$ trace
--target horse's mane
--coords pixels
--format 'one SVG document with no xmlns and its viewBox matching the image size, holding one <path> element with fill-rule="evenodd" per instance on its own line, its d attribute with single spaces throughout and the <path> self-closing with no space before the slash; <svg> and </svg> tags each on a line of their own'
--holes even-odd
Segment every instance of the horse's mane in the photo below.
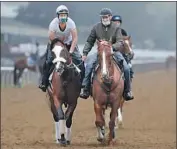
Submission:
<svg viewBox="0 0 177 149">
<path fill-rule="evenodd" d="M 51 49 L 53 49 L 55 44 L 58 42 L 63 43 L 61 44 L 65 45 L 64 42 L 57 38 L 55 38 L 55 39 L 51 41 Z"/>
</svg>

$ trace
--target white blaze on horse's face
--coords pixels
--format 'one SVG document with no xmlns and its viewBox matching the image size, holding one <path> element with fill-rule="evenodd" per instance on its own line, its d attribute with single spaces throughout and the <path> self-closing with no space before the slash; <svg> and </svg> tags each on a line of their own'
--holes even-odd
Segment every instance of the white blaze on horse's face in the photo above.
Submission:
<svg viewBox="0 0 177 149">
<path fill-rule="evenodd" d="M 61 62 L 66 63 L 66 60 L 62 57 L 60 57 L 60 54 L 63 49 L 63 47 L 61 46 L 57 46 L 59 45 L 55 46 L 52 50 L 54 53 L 56 57 L 55 58 L 52 62 L 55 64 L 56 62 L 56 69 L 58 69 Z"/>
<path fill-rule="evenodd" d="M 102 58 L 102 62 L 103 66 L 102 71 L 102 73 L 105 77 L 107 75 L 107 71 L 106 60 L 106 55 L 104 50 L 103 49 Z"/>
<path fill-rule="evenodd" d="M 129 40 L 125 40 L 124 42 L 126 43 L 130 51 L 131 54 L 133 51 L 131 47 L 130 46 Z"/>
</svg>

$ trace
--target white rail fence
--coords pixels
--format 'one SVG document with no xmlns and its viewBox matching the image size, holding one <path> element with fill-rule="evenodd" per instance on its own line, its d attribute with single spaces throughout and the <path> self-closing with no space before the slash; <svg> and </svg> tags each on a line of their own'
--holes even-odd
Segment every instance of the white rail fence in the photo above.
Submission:
<svg viewBox="0 0 177 149">
<path fill-rule="evenodd" d="M 1 67 L 1 85 L 4 86 L 13 86 L 13 69 L 15 68 L 11 67 Z M 22 83 L 23 86 L 29 84 L 33 84 L 37 85 L 39 81 L 39 77 L 37 73 L 36 72 L 28 71 L 26 68 L 23 74 L 21 79 Z M 165 61 L 163 60 L 148 60 L 144 61 L 140 60 L 134 60 L 133 59 L 132 64 L 143 64 L 160 62 L 162 63 Z"/>
<path fill-rule="evenodd" d="M 13 69 L 15 68 L 11 67 L 1 67 L 1 86 L 4 87 L 8 87 L 13 86 L 13 79 L 14 75 L 13 74 Z M 37 85 L 39 81 L 38 76 L 39 75 L 35 72 L 29 71 L 26 69 L 25 69 L 22 76 L 22 84 L 23 86 L 29 84 L 35 84 Z"/>
</svg>

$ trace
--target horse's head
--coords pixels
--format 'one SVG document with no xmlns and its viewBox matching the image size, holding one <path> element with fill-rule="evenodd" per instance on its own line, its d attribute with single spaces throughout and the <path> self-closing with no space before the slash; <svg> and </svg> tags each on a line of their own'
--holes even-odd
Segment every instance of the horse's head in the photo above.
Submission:
<svg viewBox="0 0 177 149">
<path fill-rule="evenodd" d="M 133 52 L 132 47 L 131 36 L 123 36 L 122 40 L 123 38 L 123 51 L 122 52 L 126 54 L 131 53 Z"/>
<path fill-rule="evenodd" d="M 68 65 L 71 63 L 71 58 L 69 53 L 66 47 L 63 42 L 58 39 L 54 39 L 51 44 L 52 53 L 54 56 L 54 60 L 52 61 L 55 65 L 55 69 L 58 73 L 59 71 L 59 73 L 61 76 L 67 66 Z"/>
<path fill-rule="evenodd" d="M 110 68 L 111 64 L 112 60 L 111 62 L 113 50 L 112 49 L 112 44 L 110 42 L 103 40 L 100 41 L 97 41 L 98 49 L 98 51 L 99 63 L 101 67 L 101 72 L 102 76 L 104 79 L 108 79 L 109 77 L 109 72 L 108 68 Z"/>
</svg>

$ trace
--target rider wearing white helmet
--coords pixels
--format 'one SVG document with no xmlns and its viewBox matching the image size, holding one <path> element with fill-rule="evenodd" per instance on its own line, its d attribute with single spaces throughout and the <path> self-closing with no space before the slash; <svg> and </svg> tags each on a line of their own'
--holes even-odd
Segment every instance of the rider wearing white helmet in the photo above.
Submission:
<svg viewBox="0 0 177 149">
<path fill-rule="evenodd" d="M 69 51 L 72 57 L 73 62 L 77 65 L 82 63 L 81 55 L 78 49 L 77 42 L 78 42 L 78 38 L 77 31 L 75 23 L 69 16 L 69 12 L 68 8 L 64 5 L 61 5 L 57 7 L 56 12 L 57 17 L 52 20 L 49 26 L 49 42 L 47 46 L 46 63 L 45 61 L 43 69 L 44 74 L 43 75 L 41 84 L 39 86 L 40 89 L 45 92 L 48 85 L 49 71 L 52 64 L 52 61 L 53 57 L 52 57 L 50 44 L 52 40 L 53 40 L 56 38 L 60 39 L 65 44 Z M 77 66 L 82 70 L 83 70 L 83 66 L 81 65 Z M 82 73 L 81 75 L 83 75 Z"/>
</svg>

